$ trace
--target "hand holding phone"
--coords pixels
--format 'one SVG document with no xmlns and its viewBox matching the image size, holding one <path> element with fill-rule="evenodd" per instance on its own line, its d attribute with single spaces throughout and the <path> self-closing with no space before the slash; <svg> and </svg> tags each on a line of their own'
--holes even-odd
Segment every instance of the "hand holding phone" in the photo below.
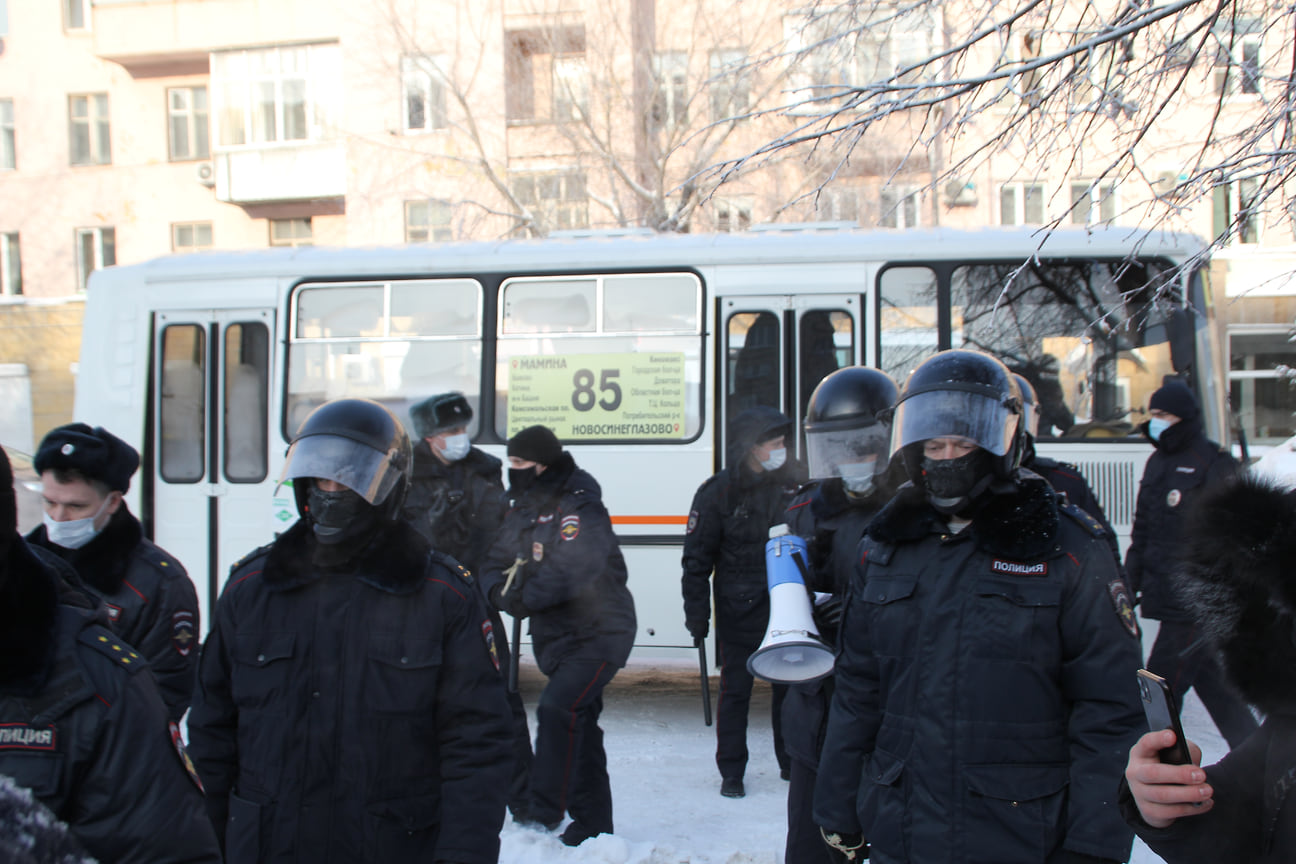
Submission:
<svg viewBox="0 0 1296 864">
<path fill-rule="evenodd" d="M 1191 760 L 1179 716 L 1178 706 L 1173 691 L 1163 678 L 1145 669 L 1139 669 L 1137 673 L 1140 695 L 1150 731 L 1159 731 L 1167 728 L 1175 733 L 1176 740 L 1173 746 L 1160 751 L 1160 762 L 1168 764 L 1190 764 Z"/>
</svg>

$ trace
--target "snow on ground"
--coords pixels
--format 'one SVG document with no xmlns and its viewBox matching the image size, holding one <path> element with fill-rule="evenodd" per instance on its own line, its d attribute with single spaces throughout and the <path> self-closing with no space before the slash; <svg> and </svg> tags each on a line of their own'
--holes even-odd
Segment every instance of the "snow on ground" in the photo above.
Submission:
<svg viewBox="0 0 1296 864">
<path fill-rule="evenodd" d="M 752 708 L 748 741 L 751 756 L 745 781 L 747 797 L 733 800 L 719 796 L 719 778 L 714 761 L 714 728 L 703 725 L 699 677 L 695 661 L 636 661 L 634 657 L 607 689 L 602 720 L 613 793 L 616 834 L 597 837 L 576 848 L 565 848 L 555 835 L 506 823 L 502 836 L 501 864 L 781 864 L 786 830 L 786 783 L 779 778 L 771 741 L 768 686 L 758 682 Z M 1205 765 L 1219 760 L 1227 749 L 1194 693 L 1188 694 L 1182 718 L 1187 736 L 1203 748 Z M 524 661 L 522 672 L 523 696 L 532 710 L 544 676 Z M 1155 864 L 1162 860 L 1136 840 L 1130 864 Z M 1145 622 L 1145 650 L 1151 647 L 1157 622 Z M 718 682 L 712 679 L 713 708 Z"/>
</svg>

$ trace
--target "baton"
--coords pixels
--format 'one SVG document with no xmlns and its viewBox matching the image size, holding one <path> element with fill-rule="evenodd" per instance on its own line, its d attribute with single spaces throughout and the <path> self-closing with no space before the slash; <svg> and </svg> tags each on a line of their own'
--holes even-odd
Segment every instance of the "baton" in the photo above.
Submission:
<svg viewBox="0 0 1296 864">
<path fill-rule="evenodd" d="M 698 649 L 701 685 L 701 689 L 703 704 L 704 722 L 709 728 L 712 724 L 711 701 L 710 697 L 709 680 L 706 661 L 705 643 L 704 639 L 695 639 L 695 643 Z"/>
<path fill-rule="evenodd" d="M 519 660 L 521 629 L 521 619 L 514 616 L 512 626 L 512 641 L 508 672 L 508 692 L 513 693 L 518 693 Z"/>
</svg>

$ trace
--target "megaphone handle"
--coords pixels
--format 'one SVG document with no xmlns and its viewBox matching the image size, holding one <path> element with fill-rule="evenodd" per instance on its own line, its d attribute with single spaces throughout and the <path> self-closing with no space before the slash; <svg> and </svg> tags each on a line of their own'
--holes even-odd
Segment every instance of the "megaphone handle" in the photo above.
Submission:
<svg viewBox="0 0 1296 864">
<path fill-rule="evenodd" d="M 799 549 L 793 551 L 791 556 L 801 575 L 803 582 L 807 587 L 811 584 L 811 580 L 808 566 L 803 557 Z"/>
</svg>

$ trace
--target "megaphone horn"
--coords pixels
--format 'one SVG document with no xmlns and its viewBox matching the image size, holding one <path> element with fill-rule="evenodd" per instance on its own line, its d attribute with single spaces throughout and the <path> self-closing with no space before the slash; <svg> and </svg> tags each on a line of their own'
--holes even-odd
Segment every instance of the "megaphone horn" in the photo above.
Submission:
<svg viewBox="0 0 1296 864">
<path fill-rule="evenodd" d="M 771 527 L 765 550 L 770 613 L 766 634 L 761 645 L 749 658 L 747 666 L 750 673 L 764 680 L 779 684 L 803 683 L 817 680 L 831 674 L 834 662 L 833 653 L 822 641 L 814 622 L 803 573 L 808 554 L 806 543 L 801 537 L 788 533 L 788 525 L 782 524 Z"/>
</svg>

